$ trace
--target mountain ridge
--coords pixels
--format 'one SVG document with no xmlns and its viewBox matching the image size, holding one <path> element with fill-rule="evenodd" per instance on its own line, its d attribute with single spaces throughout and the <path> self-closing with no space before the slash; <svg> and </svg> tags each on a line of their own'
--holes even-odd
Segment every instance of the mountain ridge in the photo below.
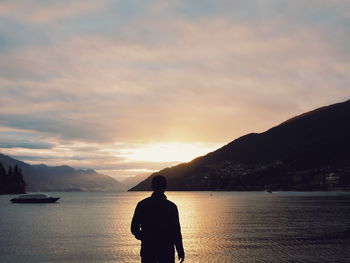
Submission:
<svg viewBox="0 0 350 263">
<path fill-rule="evenodd" d="M 196 158 L 190 162 L 163 169 L 157 173 L 164 174 L 169 180 L 169 190 L 260 190 L 267 188 L 290 190 L 299 189 L 324 189 L 326 182 L 325 176 L 331 172 L 338 172 L 347 173 L 350 162 L 350 140 L 348 134 L 350 134 L 350 100 L 326 106 L 304 113 L 289 119 L 261 133 L 250 133 L 243 136 L 206 155 Z M 150 179 L 156 172 L 129 191 L 150 190 Z M 350 176 L 346 175 L 345 179 L 346 183 Z"/>
<path fill-rule="evenodd" d="M 48 166 L 44 164 L 32 165 L 0 153 L 0 163 L 2 163 L 7 170 L 10 165 L 17 165 L 22 169 L 27 191 L 33 192 L 40 191 L 125 191 L 126 187 L 118 181 L 111 177 L 110 176 L 101 174 L 91 169 L 75 169 L 72 167 L 66 165 L 54 166 Z"/>
</svg>

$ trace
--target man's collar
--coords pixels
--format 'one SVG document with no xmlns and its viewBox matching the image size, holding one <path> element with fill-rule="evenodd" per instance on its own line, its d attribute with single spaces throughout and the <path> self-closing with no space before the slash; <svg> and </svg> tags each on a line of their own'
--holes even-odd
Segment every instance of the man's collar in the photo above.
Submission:
<svg viewBox="0 0 350 263">
<path fill-rule="evenodd" d="M 153 192 L 151 196 L 157 198 L 162 198 L 167 199 L 166 195 L 162 192 Z"/>
</svg>

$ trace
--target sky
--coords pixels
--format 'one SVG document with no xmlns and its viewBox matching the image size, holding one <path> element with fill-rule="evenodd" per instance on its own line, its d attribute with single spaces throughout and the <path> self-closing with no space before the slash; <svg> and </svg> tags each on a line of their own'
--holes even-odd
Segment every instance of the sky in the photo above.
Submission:
<svg viewBox="0 0 350 263">
<path fill-rule="evenodd" d="M 20 0 L 0 1 L 0 152 L 32 164 L 67 165 L 77 168 L 91 168 L 120 180 L 134 175 L 145 174 L 186 161 L 214 150 L 247 133 L 264 131 L 295 115 L 326 105 L 347 100 L 350 96 L 350 0 L 140 0 L 62 0 L 58 1 Z"/>
</svg>

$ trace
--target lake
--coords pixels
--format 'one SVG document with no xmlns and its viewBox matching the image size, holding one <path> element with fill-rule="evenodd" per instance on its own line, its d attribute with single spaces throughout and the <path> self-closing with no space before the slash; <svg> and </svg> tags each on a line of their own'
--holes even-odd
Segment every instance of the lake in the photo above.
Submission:
<svg viewBox="0 0 350 263">
<path fill-rule="evenodd" d="M 308 193 L 294 192 L 267 193 L 263 192 L 166 192 L 168 199 L 176 203 L 179 211 L 187 263 L 218 262 L 222 263 L 229 262 L 239 263 L 258 262 L 316 262 L 350 262 L 350 193 L 332 192 L 312 192 Z M 130 234 L 130 222 L 137 202 L 151 194 L 147 192 L 131 192 L 129 193 L 54 193 L 50 195 L 62 197 L 58 204 L 13 204 L 9 202 L 10 195 L 0 196 L 0 263 L 79 262 L 117 262 L 134 263 L 139 262 L 139 254 L 140 242 Z"/>
</svg>

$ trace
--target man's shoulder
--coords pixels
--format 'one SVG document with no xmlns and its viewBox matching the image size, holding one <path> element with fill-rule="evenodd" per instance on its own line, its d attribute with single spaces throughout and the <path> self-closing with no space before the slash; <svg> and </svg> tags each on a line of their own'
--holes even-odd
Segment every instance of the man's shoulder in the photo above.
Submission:
<svg viewBox="0 0 350 263">
<path fill-rule="evenodd" d="M 166 199 L 166 200 L 170 206 L 177 207 L 176 204 L 171 201 Z"/>
<path fill-rule="evenodd" d="M 138 205 L 141 206 L 147 206 L 147 205 L 155 202 L 159 202 L 159 199 L 157 200 L 151 196 L 149 197 L 148 197 L 138 202 Z M 176 204 L 171 201 L 167 199 L 162 199 L 162 202 L 166 203 L 169 207 L 177 208 Z"/>
<path fill-rule="evenodd" d="M 169 200 L 165 199 L 165 201 L 167 205 L 167 207 L 171 209 L 172 210 L 177 210 L 177 208 L 176 204 Z"/>
<path fill-rule="evenodd" d="M 148 197 L 138 202 L 138 205 L 142 205 L 146 204 L 151 201 L 151 199 L 150 201 L 151 197 Z"/>
</svg>

